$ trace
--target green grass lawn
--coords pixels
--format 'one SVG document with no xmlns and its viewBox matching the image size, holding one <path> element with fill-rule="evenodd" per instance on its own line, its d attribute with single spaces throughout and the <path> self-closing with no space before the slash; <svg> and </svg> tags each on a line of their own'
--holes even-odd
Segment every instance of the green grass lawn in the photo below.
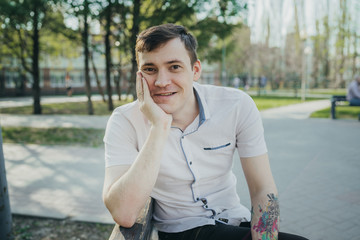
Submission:
<svg viewBox="0 0 360 240">
<path fill-rule="evenodd" d="M 68 128 L 40 128 L 18 127 L 3 127 L 2 132 L 3 142 L 6 143 L 34 144 L 47 145 L 62 145 L 81 146 L 98 147 L 103 145 L 102 141 L 104 134 L 104 130 L 98 129 L 90 129 Z"/>
<path fill-rule="evenodd" d="M 309 92 L 311 94 L 318 94 L 335 95 L 346 95 L 347 93 L 347 89 L 310 89 Z"/>
<path fill-rule="evenodd" d="M 88 114 L 87 107 L 87 102 L 69 102 L 65 103 L 42 104 L 42 114 L 65 114 L 86 115 Z M 0 108 L 0 113 L 7 114 L 32 114 L 33 110 L 33 106 L 24 106 L 21 107 Z M 107 103 L 102 101 L 92 101 L 94 111 L 94 115 L 109 115 L 112 113 L 108 109 Z M 128 102 L 126 101 L 122 101 L 114 100 L 113 104 L 115 108 Z"/>
<path fill-rule="evenodd" d="M 341 106 L 337 106 L 336 109 L 336 118 L 339 119 L 358 119 L 358 117 L 360 113 L 360 106 L 358 107 Z M 331 118 L 331 109 L 330 107 L 313 113 L 312 113 L 310 117 L 313 118 Z"/>
<path fill-rule="evenodd" d="M 266 96 L 262 96 L 258 97 L 256 96 L 252 96 L 257 106 L 260 111 L 263 110 L 267 109 L 272 108 L 289 105 L 293 104 L 302 103 L 301 98 L 290 97 L 286 97 Z M 307 99 L 307 101 L 313 100 L 315 99 Z"/>
</svg>

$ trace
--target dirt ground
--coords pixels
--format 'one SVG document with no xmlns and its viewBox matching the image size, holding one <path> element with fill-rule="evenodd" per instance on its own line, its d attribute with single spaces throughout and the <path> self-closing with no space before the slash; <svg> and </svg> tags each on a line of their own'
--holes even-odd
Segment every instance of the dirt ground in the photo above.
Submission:
<svg viewBox="0 0 360 240">
<path fill-rule="evenodd" d="M 13 231 L 13 235 L 15 240 L 86 240 L 97 240 L 108 239 L 114 226 L 115 225 L 93 223 L 81 222 L 73 221 L 69 219 L 62 220 L 16 215 L 12 215 Z"/>
</svg>

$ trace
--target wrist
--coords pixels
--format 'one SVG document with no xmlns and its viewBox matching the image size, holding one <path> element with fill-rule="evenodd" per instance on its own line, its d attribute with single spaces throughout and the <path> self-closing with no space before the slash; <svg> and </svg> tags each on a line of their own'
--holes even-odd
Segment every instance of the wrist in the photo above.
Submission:
<svg viewBox="0 0 360 240">
<path fill-rule="evenodd" d="M 172 118 L 171 115 L 169 115 L 170 117 L 161 118 L 156 120 L 157 121 L 152 122 L 152 128 L 156 129 L 160 131 L 161 130 L 165 131 L 169 131 L 169 130 L 171 127 L 172 122 Z"/>
<path fill-rule="evenodd" d="M 150 129 L 151 133 L 158 135 L 158 137 L 165 136 L 167 137 L 171 126 L 172 125 L 167 122 L 158 122 L 154 124 L 153 123 Z"/>
</svg>

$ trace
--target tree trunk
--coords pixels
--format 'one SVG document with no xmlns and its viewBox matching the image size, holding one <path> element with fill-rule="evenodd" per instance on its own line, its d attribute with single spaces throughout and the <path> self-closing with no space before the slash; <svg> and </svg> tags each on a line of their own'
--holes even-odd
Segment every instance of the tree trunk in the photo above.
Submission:
<svg viewBox="0 0 360 240">
<path fill-rule="evenodd" d="M 106 101 L 103 90 L 101 84 L 101 83 L 98 76 L 97 70 L 95 65 L 93 56 L 93 52 L 92 51 L 89 55 L 90 60 L 92 64 L 93 69 L 96 81 L 99 93 L 102 96 L 103 102 L 107 102 Z"/>
<path fill-rule="evenodd" d="M 303 82 L 305 76 L 304 75 L 305 64 L 304 57 L 304 41 L 307 41 L 302 39 L 307 36 L 301 36 L 300 30 L 299 17 L 298 8 L 296 4 L 294 5 L 295 9 L 295 35 L 296 33 L 295 42 L 295 55 L 297 59 L 301 62 L 299 69 L 294 76 L 294 81 L 293 88 L 294 86 L 295 97 L 297 97 L 298 93 L 298 78 L 297 80 L 296 74 L 301 77 L 300 78 L 301 82 Z"/>
<path fill-rule="evenodd" d="M 314 41 L 313 56 L 313 69 L 312 76 L 314 80 L 314 88 L 318 88 L 319 86 L 319 79 L 318 75 L 319 71 L 319 62 L 321 53 L 319 52 L 321 51 L 320 46 L 320 35 L 319 26 L 319 22 L 320 21 L 316 20 L 316 33 Z"/>
<path fill-rule="evenodd" d="M 3 67 L 0 73 L 0 97 L 3 97 L 5 94 L 5 73 L 6 69 L 7 68 Z"/>
<path fill-rule="evenodd" d="M 114 80 L 116 91 L 118 96 L 118 100 L 121 101 L 121 86 L 120 88 L 121 80 L 121 68 L 116 71 L 118 71 L 118 75 L 115 76 L 114 74 Z"/>
<path fill-rule="evenodd" d="M 327 0 L 327 15 L 324 19 L 325 36 L 324 51 L 325 51 L 323 73 L 324 78 L 324 82 L 323 87 L 327 88 L 330 81 L 330 64 L 329 55 L 330 45 L 329 41 L 330 37 L 330 30 L 329 21 L 330 17 L 329 4 L 329 0 Z"/>
<path fill-rule="evenodd" d="M 121 51 L 119 51 L 119 61 L 118 70 L 117 68 L 118 75 L 116 76 L 114 76 L 114 80 L 116 89 L 118 96 L 118 100 L 121 101 L 121 92 L 122 94 L 121 90 L 122 74 L 122 60 Z"/>
<path fill-rule="evenodd" d="M 0 128 L 0 186 L 1 188 L 0 195 L 0 239 L 8 240 L 13 239 L 12 236 L 12 219 L 10 207 L 9 195 L 7 182 L 6 175 L 5 163 L 2 145 L 3 145 L 1 127 Z"/>
<path fill-rule="evenodd" d="M 108 110 L 111 111 L 114 109 L 112 98 L 111 74 L 111 69 L 112 65 L 111 60 L 111 48 L 110 43 L 111 29 L 110 29 L 112 18 L 112 1 L 110 0 L 108 1 L 109 5 L 107 6 L 106 23 L 105 46 L 106 66 L 106 85 L 108 97 Z"/>
<path fill-rule="evenodd" d="M 131 75 L 130 82 L 130 86 L 128 92 L 134 96 L 135 99 L 136 97 L 136 92 L 135 88 L 136 82 L 136 75 L 137 69 L 136 54 L 135 49 L 137 34 L 139 33 L 140 15 L 140 4 L 141 6 L 140 0 L 134 0 L 133 18 L 133 22 L 130 47 L 131 47 L 132 59 L 131 61 L 132 65 Z"/>
<path fill-rule="evenodd" d="M 87 16 L 88 18 L 89 8 L 88 1 L 83 2 L 85 6 L 84 17 L 84 21 L 83 40 L 84 47 L 85 73 L 85 82 L 86 92 L 88 100 L 88 112 L 89 116 L 94 114 L 93 107 L 91 99 L 91 86 L 89 72 L 89 49 L 88 42 L 89 34 Z"/>
<path fill-rule="evenodd" d="M 344 79 L 345 55 L 345 50 L 346 34 L 347 36 L 345 27 L 347 23 L 346 24 L 347 6 L 347 1 L 345 0 L 341 0 L 342 6 L 342 15 L 341 26 L 342 24 L 341 31 L 342 32 L 341 37 L 342 40 L 341 56 L 339 72 L 340 73 L 339 84 L 340 87 L 343 88 L 345 87 Z"/>
<path fill-rule="evenodd" d="M 356 60 L 359 55 L 357 49 L 358 43 L 358 39 L 359 37 L 355 31 L 354 34 L 354 52 L 352 62 L 352 79 L 354 78 L 357 71 Z"/>
<path fill-rule="evenodd" d="M 345 48 L 345 38 L 346 32 L 345 28 L 346 24 L 346 11 L 347 13 L 346 6 L 346 1 L 344 0 L 340 0 L 340 8 L 342 12 L 342 16 L 340 20 L 339 21 L 339 31 L 336 46 L 337 46 L 336 53 L 338 54 L 336 54 L 339 58 L 339 60 L 336 65 L 337 67 L 335 68 L 336 72 L 336 79 L 335 86 L 336 88 L 340 87 L 344 87 L 344 81 L 343 77 L 345 60 L 345 52 L 344 54 Z"/>
<path fill-rule="evenodd" d="M 33 100 L 34 98 L 33 107 L 33 114 L 41 114 L 42 112 L 40 101 L 40 84 L 39 63 L 39 35 L 38 22 L 39 14 L 36 6 L 35 4 L 34 11 L 33 22 L 34 24 L 33 29 L 34 27 L 32 39 L 33 37 L 33 51 L 32 62 L 33 84 Z"/>
</svg>

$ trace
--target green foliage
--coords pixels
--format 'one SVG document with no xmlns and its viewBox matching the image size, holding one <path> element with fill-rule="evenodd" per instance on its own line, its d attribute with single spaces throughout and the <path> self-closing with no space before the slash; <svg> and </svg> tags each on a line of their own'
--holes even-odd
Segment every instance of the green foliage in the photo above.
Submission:
<svg viewBox="0 0 360 240">
<path fill-rule="evenodd" d="M 190 1 L 184 0 L 179 1 L 177 0 L 157 0 L 153 1 L 143 1 L 141 11 L 143 25 L 142 26 L 144 29 L 148 27 L 165 23 L 183 23 L 184 25 L 188 25 L 190 19 L 194 20 L 195 8 L 194 10 L 195 2 L 191 3 Z"/>
<path fill-rule="evenodd" d="M 241 26 L 238 18 L 242 11 L 245 11 L 247 6 L 236 1 L 222 0 L 224 1 L 213 1 L 199 0 L 195 1 L 183 0 L 153 0 L 155 1 L 146 0 L 141 2 L 140 15 L 140 31 L 152 26 L 167 23 L 181 24 L 188 28 L 196 37 L 198 41 L 199 49 L 198 47 L 199 56 L 205 60 L 212 61 L 218 61 L 221 57 L 222 41 L 230 36 L 235 28 L 239 28 Z M 132 7 L 125 3 L 114 5 L 116 12 L 120 13 L 115 25 L 114 38 L 120 40 L 120 47 L 125 55 L 124 64 L 130 62 L 129 54 L 135 44 L 130 42 L 131 38 L 132 21 Z M 198 19 L 197 14 L 201 13 L 202 18 Z"/>
<path fill-rule="evenodd" d="M 198 41 L 199 47 L 198 51 L 200 58 L 209 62 L 216 62 L 221 60 L 222 54 L 222 49 L 225 43 L 226 49 L 226 56 L 230 52 L 233 47 L 234 40 L 229 37 L 238 29 L 242 26 L 239 20 L 232 20 L 234 16 L 239 17 L 242 12 L 246 10 L 246 5 L 242 5 L 237 1 L 218 1 L 218 4 L 207 13 L 206 17 L 196 22 L 197 23 L 190 27 L 190 29 L 193 30 Z"/>
<path fill-rule="evenodd" d="M 65 57 L 72 57 L 77 56 L 72 49 L 77 48 L 79 39 L 73 30 L 66 28 L 64 21 L 64 16 L 59 5 L 58 4 L 62 1 L 54 0 L 50 1 L 42 0 L 19 0 L 15 1 L 1 1 L 0 8 L 0 20 L 2 33 L 0 39 L 4 44 L 3 49 L 4 47 L 7 54 L 22 61 L 22 67 L 29 72 L 34 72 L 29 61 L 33 57 L 34 25 L 36 20 L 39 23 L 37 25 L 40 32 L 39 40 L 40 42 L 40 52 L 52 56 L 57 56 L 61 55 Z M 35 8 L 39 12 L 37 19 L 35 19 L 34 12 Z M 44 57 L 41 53 L 39 57 Z"/>
</svg>

